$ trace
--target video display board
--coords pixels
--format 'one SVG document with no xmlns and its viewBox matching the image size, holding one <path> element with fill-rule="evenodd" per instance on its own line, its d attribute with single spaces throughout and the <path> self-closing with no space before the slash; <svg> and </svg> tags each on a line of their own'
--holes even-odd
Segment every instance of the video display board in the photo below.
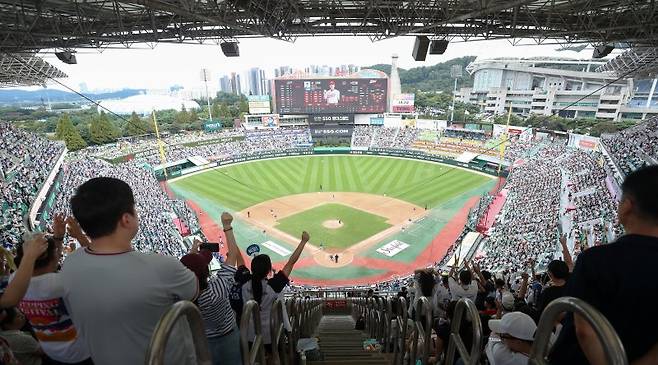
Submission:
<svg viewBox="0 0 658 365">
<path fill-rule="evenodd" d="M 378 79 L 325 79 L 275 80 L 275 93 L 277 112 L 281 114 L 298 114 L 371 113 L 385 113 L 387 105 L 387 79 L 380 78 Z"/>
</svg>

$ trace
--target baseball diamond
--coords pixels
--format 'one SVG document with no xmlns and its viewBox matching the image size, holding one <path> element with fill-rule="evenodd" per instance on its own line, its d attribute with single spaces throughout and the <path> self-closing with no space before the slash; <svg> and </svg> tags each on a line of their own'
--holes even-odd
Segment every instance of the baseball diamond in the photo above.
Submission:
<svg viewBox="0 0 658 365">
<path fill-rule="evenodd" d="M 175 194 L 188 201 L 200 217 L 201 229 L 208 238 L 220 240 L 221 235 L 217 226 L 221 212 L 225 210 L 234 213 L 238 243 L 243 248 L 254 243 L 261 245 L 261 251 L 271 256 L 275 266 L 286 259 L 281 253 L 268 249 L 272 242 L 281 247 L 294 248 L 303 229 L 311 232 L 311 240 L 293 275 L 295 282 L 317 284 L 366 283 L 405 274 L 431 262 L 432 257 L 440 257 L 450 244 L 456 227 L 463 227 L 468 210 L 477 198 L 494 187 L 496 179 L 487 175 L 431 162 L 388 157 L 320 155 L 263 160 L 219 167 L 171 180 L 167 183 Z M 396 240 L 413 243 L 408 247 L 391 255 L 376 251 Z"/>
</svg>

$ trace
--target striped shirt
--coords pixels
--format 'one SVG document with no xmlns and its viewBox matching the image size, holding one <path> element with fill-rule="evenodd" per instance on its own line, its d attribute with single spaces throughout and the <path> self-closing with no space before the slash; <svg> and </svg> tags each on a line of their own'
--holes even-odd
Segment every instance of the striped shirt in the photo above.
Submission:
<svg viewBox="0 0 658 365">
<path fill-rule="evenodd" d="M 196 301 L 200 311 L 204 322 L 206 337 L 218 337 L 228 334 L 233 328 L 236 322 L 234 314 L 229 301 L 229 292 L 234 283 L 234 276 L 236 269 L 230 266 L 222 264 L 220 269 L 215 276 L 211 276 L 208 282 L 208 288 L 201 293 Z"/>
</svg>

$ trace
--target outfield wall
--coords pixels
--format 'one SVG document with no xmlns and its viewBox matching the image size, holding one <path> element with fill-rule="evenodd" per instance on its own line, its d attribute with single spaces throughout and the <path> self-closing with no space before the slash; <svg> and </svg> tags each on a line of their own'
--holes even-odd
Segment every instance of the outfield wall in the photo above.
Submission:
<svg viewBox="0 0 658 365">
<path fill-rule="evenodd" d="M 468 163 L 464 163 L 451 159 L 445 158 L 441 156 L 413 150 L 404 150 L 381 148 L 374 148 L 366 150 L 354 150 L 342 147 L 335 148 L 323 148 L 314 150 L 303 148 L 295 149 L 279 152 L 268 151 L 257 153 L 216 161 L 206 165 L 181 170 L 166 177 L 159 177 L 160 180 L 166 179 L 167 180 L 176 179 L 191 174 L 222 166 L 259 160 L 273 159 L 277 158 L 328 154 L 335 155 L 363 155 L 404 158 L 417 160 L 434 162 L 462 168 L 478 172 L 497 177 L 507 177 L 508 171 L 504 166 L 498 174 L 498 166 L 486 161 L 477 158 Z"/>
</svg>

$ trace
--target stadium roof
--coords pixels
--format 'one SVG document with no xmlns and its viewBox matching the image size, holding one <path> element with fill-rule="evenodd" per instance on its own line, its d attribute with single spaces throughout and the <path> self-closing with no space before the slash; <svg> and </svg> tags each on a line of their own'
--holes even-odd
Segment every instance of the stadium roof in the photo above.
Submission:
<svg viewBox="0 0 658 365">
<path fill-rule="evenodd" d="M 145 0 L 123 1 L 99 0 L 0 0 L 0 51 L 11 52 L 57 48 L 105 47 L 111 44 L 131 45 L 136 42 L 191 42 L 235 40 L 240 37 L 269 37 L 292 41 L 298 37 L 332 35 L 361 35 L 376 40 L 405 35 L 426 35 L 437 38 L 487 39 L 504 38 L 518 39 L 531 38 L 540 43 L 551 40 L 569 43 L 594 43 L 625 42 L 658 46 L 658 12 L 654 1 L 650 0 L 384 0 L 299 0 L 277 1 L 251 0 Z"/>
<path fill-rule="evenodd" d="M 597 68 L 597 71 L 606 72 L 612 72 L 619 76 L 639 78 L 654 77 L 658 74 L 658 48 L 654 47 L 639 47 L 630 49 L 601 66 Z"/>
<path fill-rule="evenodd" d="M 67 77 L 67 75 L 49 63 L 40 58 L 33 55 L 16 55 L 0 54 L 0 87 L 31 86 L 43 86 L 50 78 L 62 78 Z"/>
</svg>

